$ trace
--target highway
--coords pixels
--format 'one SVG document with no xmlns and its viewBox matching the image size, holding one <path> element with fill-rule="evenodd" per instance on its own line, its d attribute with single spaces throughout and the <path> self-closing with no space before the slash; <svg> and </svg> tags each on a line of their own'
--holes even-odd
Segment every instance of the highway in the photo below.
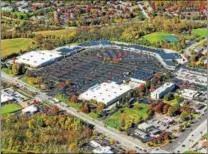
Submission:
<svg viewBox="0 0 208 154">
<path fill-rule="evenodd" d="M 191 55 L 190 52 L 190 50 L 195 48 L 196 46 L 200 44 L 204 41 L 206 40 L 204 39 L 198 42 L 196 42 L 189 46 L 184 50 L 184 53 L 189 56 Z"/>
<path fill-rule="evenodd" d="M 177 153 L 183 153 L 189 149 L 191 149 L 192 146 L 199 141 L 202 136 L 207 132 L 207 120 L 204 120 L 202 124 L 197 127 L 196 129 L 192 131 L 189 135 L 180 145 L 180 146 L 177 147 L 174 152 Z"/>
<path fill-rule="evenodd" d="M 189 141 L 190 138 L 188 137 L 192 136 L 192 137 L 192 140 L 196 141 L 194 140 L 196 139 L 193 139 L 194 138 L 196 137 L 191 135 L 194 133 L 199 134 L 197 133 L 201 132 L 201 129 L 205 129 L 203 130 L 207 131 L 206 127 L 201 127 L 205 124 L 204 123 L 206 124 L 206 120 L 207 120 L 206 114 L 204 115 L 200 118 L 199 117 L 198 121 L 191 125 L 191 127 L 186 129 L 180 136 L 171 143 L 164 147 L 162 148 L 165 150 L 171 152 L 180 151 L 181 154 L 183 152 L 179 150 L 184 150 L 182 149 L 181 149 L 183 144 L 186 144 L 187 140 L 186 142 L 187 137 Z M 185 145 L 186 150 L 188 149 Z M 196 129 L 196 133 L 195 131 Z M 176 150 L 177 148 L 177 151 Z"/>
<path fill-rule="evenodd" d="M 112 128 L 106 126 L 101 122 L 92 118 L 89 117 L 85 114 L 81 112 L 76 111 L 75 109 L 70 107 L 66 107 L 60 104 L 56 104 L 60 109 L 64 110 L 68 113 L 79 118 L 88 123 L 94 125 L 95 130 L 101 133 L 110 138 L 112 138 L 118 141 L 124 147 L 128 149 L 132 149 L 139 153 L 144 153 L 144 150 L 147 151 L 151 150 L 144 144 L 141 141 L 130 136 L 128 136 Z M 23 87 L 30 91 L 35 92 L 37 93 L 36 98 L 43 101 L 47 101 L 53 104 L 54 104 L 54 102 L 49 100 L 52 100 L 53 98 L 45 94 L 38 89 L 34 88 L 27 84 L 17 78 L 15 78 L 6 74 L 2 72 L 1 73 L 2 79 L 6 81 L 14 84 L 20 87 Z"/>
</svg>

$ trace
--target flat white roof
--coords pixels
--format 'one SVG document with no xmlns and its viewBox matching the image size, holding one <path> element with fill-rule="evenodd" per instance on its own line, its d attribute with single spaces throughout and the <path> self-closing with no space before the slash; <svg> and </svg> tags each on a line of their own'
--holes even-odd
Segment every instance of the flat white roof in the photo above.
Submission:
<svg viewBox="0 0 208 154">
<path fill-rule="evenodd" d="M 181 94 L 183 97 L 187 97 L 192 98 L 199 92 L 194 90 L 188 89 L 183 89 L 182 91 L 181 89 Z"/>
<path fill-rule="evenodd" d="M 111 151 L 111 147 L 107 146 L 103 147 L 105 146 L 101 146 L 93 150 L 93 153 L 102 153 L 100 154 L 107 153 L 113 153 L 113 151 Z"/>
<path fill-rule="evenodd" d="M 29 112 L 32 113 L 39 111 L 38 110 L 37 106 L 33 105 L 32 105 L 30 106 L 29 106 L 23 109 L 22 110 L 23 113 Z"/>
<path fill-rule="evenodd" d="M 147 131 L 145 130 L 149 128 L 153 126 L 145 122 L 144 122 L 138 125 L 138 127 L 139 129 Z"/>
<path fill-rule="evenodd" d="M 13 96 L 3 91 L 1 91 L 1 103 L 4 103 L 12 100 L 15 98 Z"/>
<path fill-rule="evenodd" d="M 117 84 L 114 82 L 108 82 L 110 83 L 105 82 L 99 85 L 96 85 L 90 88 L 85 92 L 80 95 L 79 98 L 79 99 L 88 100 L 96 100 L 97 102 L 101 102 L 105 104 L 105 105 L 109 105 L 107 104 L 112 101 L 118 97 L 125 93 L 131 89 L 128 85 L 121 85 Z"/>
<path fill-rule="evenodd" d="M 53 61 L 58 58 L 62 56 L 57 52 L 53 50 L 49 51 L 50 50 L 43 50 L 41 51 L 34 51 L 28 52 L 18 57 L 17 56 L 16 62 L 19 63 L 23 63 L 31 66 L 32 67 L 38 67 L 50 61 Z"/>
<path fill-rule="evenodd" d="M 175 86 L 175 84 L 170 82 L 168 82 L 164 84 L 160 87 L 151 93 L 153 93 L 153 94 L 157 93 L 161 93 L 167 89 L 167 88 L 171 88 L 169 87 Z"/>
</svg>

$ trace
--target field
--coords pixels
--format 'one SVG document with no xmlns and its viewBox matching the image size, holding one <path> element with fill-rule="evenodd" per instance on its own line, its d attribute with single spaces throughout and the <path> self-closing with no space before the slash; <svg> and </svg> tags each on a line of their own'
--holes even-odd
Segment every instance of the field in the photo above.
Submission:
<svg viewBox="0 0 208 154">
<path fill-rule="evenodd" d="M 98 115 L 96 113 L 92 112 L 88 114 L 88 116 L 94 119 L 98 119 Z"/>
<path fill-rule="evenodd" d="M 144 36 L 143 38 L 144 38 L 149 41 L 151 42 L 149 43 L 154 43 L 162 41 L 166 39 L 167 39 L 171 42 L 177 42 L 177 38 L 173 35 L 167 33 L 161 32 L 154 32 L 156 33 L 152 33 Z"/>
<path fill-rule="evenodd" d="M 200 28 L 192 30 L 192 33 L 201 37 L 206 37 L 207 35 L 207 29 L 205 28 Z"/>
<path fill-rule="evenodd" d="M 79 111 L 80 109 L 80 107 L 81 105 L 77 103 L 70 102 L 68 98 L 63 96 L 62 94 L 58 93 L 56 95 L 56 99 L 57 99 L 62 102 L 68 105 L 73 108 L 74 108 Z"/>
<path fill-rule="evenodd" d="M 166 101 L 164 99 L 164 103 L 166 103 L 170 105 L 178 105 L 180 103 L 176 100 L 178 99 L 172 99 L 174 100 Z"/>
<path fill-rule="evenodd" d="M 31 84 L 28 82 L 28 78 L 29 77 L 25 76 L 21 78 L 22 81 L 30 85 L 35 88 L 39 88 L 39 85 L 38 84 L 34 85 L 36 84 Z"/>
<path fill-rule="evenodd" d="M 200 152 L 189 150 L 187 151 L 185 151 L 184 154 L 200 154 Z"/>
<path fill-rule="evenodd" d="M 123 129 L 127 129 L 133 123 L 137 123 L 143 119 L 147 117 L 144 116 L 148 116 L 147 113 L 148 109 L 148 105 L 140 103 L 135 103 L 134 107 L 130 108 L 126 107 L 121 112 L 122 109 L 114 114 L 108 119 L 105 122 L 105 124 L 109 126 L 117 129 L 121 128 Z M 125 126 L 122 126 L 122 119 L 124 120 Z M 139 109 L 135 108 L 135 106 L 139 106 L 140 107 Z"/>
<path fill-rule="evenodd" d="M 36 35 L 40 34 L 44 36 L 44 37 L 47 36 L 51 36 L 60 37 L 64 36 L 62 37 L 71 36 L 71 29 L 74 29 L 72 28 L 68 29 L 63 29 L 59 30 L 45 31 L 41 31 L 35 32 Z"/>
<path fill-rule="evenodd" d="M 28 47 L 32 46 L 32 42 L 34 42 L 33 39 L 25 38 L 19 38 L 15 39 L 10 39 L 2 40 L 1 43 L 2 57 L 4 57 L 14 53 L 19 53 L 22 49 L 23 51 L 28 49 Z"/>
<path fill-rule="evenodd" d="M 8 104 L 2 105 L 2 115 L 9 114 L 7 113 L 12 113 L 21 109 L 22 108 L 18 105 L 13 103 L 14 104 Z"/>
</svg>

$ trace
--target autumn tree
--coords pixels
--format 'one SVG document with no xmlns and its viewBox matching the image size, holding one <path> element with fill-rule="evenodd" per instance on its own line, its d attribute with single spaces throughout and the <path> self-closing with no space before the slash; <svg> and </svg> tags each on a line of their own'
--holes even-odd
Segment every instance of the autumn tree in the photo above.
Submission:
<svg viewBox="0 0 208 154">
<path fill-rule="evenodd" d="M 101 103 L 100 102 L 97 106 L 97 111 L 100 111 L 104 109 L 105 108 L 105 104 Z"/>
<path fill-rule="evenodd" d="M 57 113 L 59 111 L 59 107 L 57 105 L 53 105 L 52 110 L 53 113 Z"/>
<path fill-rule="evenodd" d="M 88 113 L 89 111 L 88 105 L 86 103 L 85 105 L 81 107 L 81 111 L 85 113 Z"/>
<path fill-rule="evenodd" d="M 183 111 L 180 116 L 180 120 L 183 121 L 187 120 L 189 116 L 189 113 L 185 111 Z"/>
<path fill-rule="evenodd" d="M 162 113 L 162 108 L 164 104 L 165 103 L 160 102 L 162 103 L 158 103 L 155 107 L 155 109 L 154 107 L 155 112 L 160 113 Z"/>
<path fill-rule="evenodd" d="M 168 110 L 168 115 L 170 116 L 174 116 L 175 115 L 177 110 L 178 110 L 178 107 L 176 106 L 170 106 Z"/>
<path fill-rule="evenodd" d="M 18 75 L 18 68 L 17 63 L 13 63 L 12 66 L 12 74 L 14 75 Z"/>
<path fill-rule="evenodd" d="M 143 96 L 145 87 L 145 84 L 142 84 L 137 88 L 138 96 Z"/>
<path fill-rule="evenodd" d="M 70 85 L 71 84 L 71 80 L 69 79 L 68 78 L 65 82 L 66 85 Z"/>
<path fill-rule="evenodd" d="M 167 103 L 165 106 L 164 104 L 163 110 L 163 114 L 166 114 L 168 112 L 169 106 Z"/>
<path fill-rule="evenodd" d="M 77 103 L 78 101 L 78 97 L 76 95 L 72 95 L 72 97 L 70 99 L 71 102 Z"/>
</svg>

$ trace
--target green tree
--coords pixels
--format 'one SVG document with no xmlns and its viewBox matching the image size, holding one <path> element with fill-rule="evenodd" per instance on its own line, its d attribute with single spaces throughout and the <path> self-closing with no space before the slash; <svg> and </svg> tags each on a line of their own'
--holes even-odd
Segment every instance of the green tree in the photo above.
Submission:
<svg viewBox="0 0 208 154">
<path fill-rule="evenodd" d="M 18 70 L 17 65 L 18 64 L 14 63 L 12 65 L 12 74 L 14 75 L 18 75 Z"/>
<path fill-rule="evenodd" d="M 180 116 L 180 120 L 183 121 L 187 120 L 189 117 L 189 113 L 185 111 L 183 111 Z"/>
<path fill-rule="evenodd" d="M 170 116 L 174 116 L 178 108 L 176 107 L 178 106 L 170 106 L 168 110 L 168 115 Z"/>
</svg>

